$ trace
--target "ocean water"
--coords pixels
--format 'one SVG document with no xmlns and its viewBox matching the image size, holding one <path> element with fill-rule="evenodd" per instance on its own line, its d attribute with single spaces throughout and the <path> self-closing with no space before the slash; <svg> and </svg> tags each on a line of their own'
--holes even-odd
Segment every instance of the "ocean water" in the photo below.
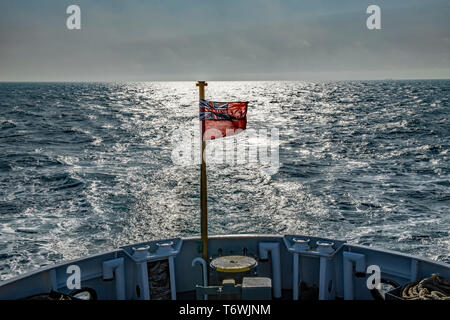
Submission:
<svg viewBox="0 0 450 320">
<path fill-rule="evenodd" d="M 221 101 L 250 100 L 247 128 L 279 130 L 279 171 L 272 175 L 263 174 L 257 165 L 223 165 L 208 171 L 209 225 L 211 234 L 246 233 L 264 233 L 299 234 L 345 239 L 349 242 L 396 250 L 450 263 L 450 105 L 450 80 L 425 80 L 419 81 L 281 82 L 210 82 L 206 90 L 208 98 Z M 151 82 L 147 83 L 0 83 L 0 279 L 4 280 L 39 267 L 140 241 L 199 233 L 199 166 L 177 166 L 171 159 L 173 132 L 178 129 L 188 129 L 198 124 L 198 93 L 194 82 Z"/>
</svg>

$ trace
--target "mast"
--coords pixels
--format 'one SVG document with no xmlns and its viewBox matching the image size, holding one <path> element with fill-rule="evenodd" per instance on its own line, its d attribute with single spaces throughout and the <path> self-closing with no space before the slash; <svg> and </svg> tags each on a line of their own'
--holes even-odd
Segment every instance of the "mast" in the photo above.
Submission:
<svg viewBox="0 0 450 320">
<path fill-rule="evenodd" d="M 207 186 L 206 163 L 204 154 L 206 143 L 203 139 L 203 135 L 205 127 L 205 121 L 201 120 L 200 124 L 201 128 L 201 166 L 200 189 L 201 215 L 201 230 L 202 252 L 202 258 L 208 263 L 208 235 L 207 200 Z M 199 99 L 201 100 L 205 99 L 205 87 L 208 84 L 204 81 L 198 81 L 196 85 L 199 87 Z"/>
</svg>

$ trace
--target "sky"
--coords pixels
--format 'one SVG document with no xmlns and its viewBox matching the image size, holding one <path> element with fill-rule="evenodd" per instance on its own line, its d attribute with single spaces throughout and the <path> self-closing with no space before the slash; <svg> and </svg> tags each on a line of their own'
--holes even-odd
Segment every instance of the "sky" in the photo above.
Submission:
<svg viewBox="0 0 450 320">
<path fill-rule="evenodd" d="M 215 80 L 345 80 L 450 78 L 450 0 L 370 0 L 228 0 L 224 1 L 208 0 L 0 0 L 0 81 L 118 81 Z M 74 3 L 81 8 L 81 30 L 68 30 L 66 8 Z M 381 30 L 369 30 L 366 25 L 368 5 L 378 5 L 381 10 Z"/>
</svg>

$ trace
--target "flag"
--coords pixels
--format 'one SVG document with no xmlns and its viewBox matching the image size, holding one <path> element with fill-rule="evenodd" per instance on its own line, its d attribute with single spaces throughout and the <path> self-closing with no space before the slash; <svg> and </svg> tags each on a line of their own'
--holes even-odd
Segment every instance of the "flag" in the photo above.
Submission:
<svg viewBox="0 0 450 320">
<path fill-rule="evenodd" d="M 200 110 L 201 129 L 203 140 L 211 140 L 237 134 L 246 129 L 247 117 L 246 119 L 248 102 L 217 102 L 202 100 L 200 100 Z"/>
</svg>

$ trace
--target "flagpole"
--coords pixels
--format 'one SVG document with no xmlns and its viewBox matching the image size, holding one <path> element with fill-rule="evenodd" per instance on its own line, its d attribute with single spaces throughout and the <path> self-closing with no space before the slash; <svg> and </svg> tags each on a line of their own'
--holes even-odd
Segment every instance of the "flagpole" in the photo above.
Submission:
<svg viewBox="0 0 450 320">
<path fill-rule="evenodd" d="M 208 230 L 207 207 L 207 187 L 206 164 L 204 154 L 206 143 L 203 139 L 204 128 L 205 124 L 204 121 L 201 121 L 201 136 L 200 134 L 201 142 L 201 168 L 200 191 L 201 213 L 201 230 L 202 252 L 202 257 L 208 264 Z M 199 87 L 199 99 L 201 100 L 205 99 L 205 89 L 204 87 L 208 84 L 204 81 L 198 81 L 196 85 Z"/>
</svg>

